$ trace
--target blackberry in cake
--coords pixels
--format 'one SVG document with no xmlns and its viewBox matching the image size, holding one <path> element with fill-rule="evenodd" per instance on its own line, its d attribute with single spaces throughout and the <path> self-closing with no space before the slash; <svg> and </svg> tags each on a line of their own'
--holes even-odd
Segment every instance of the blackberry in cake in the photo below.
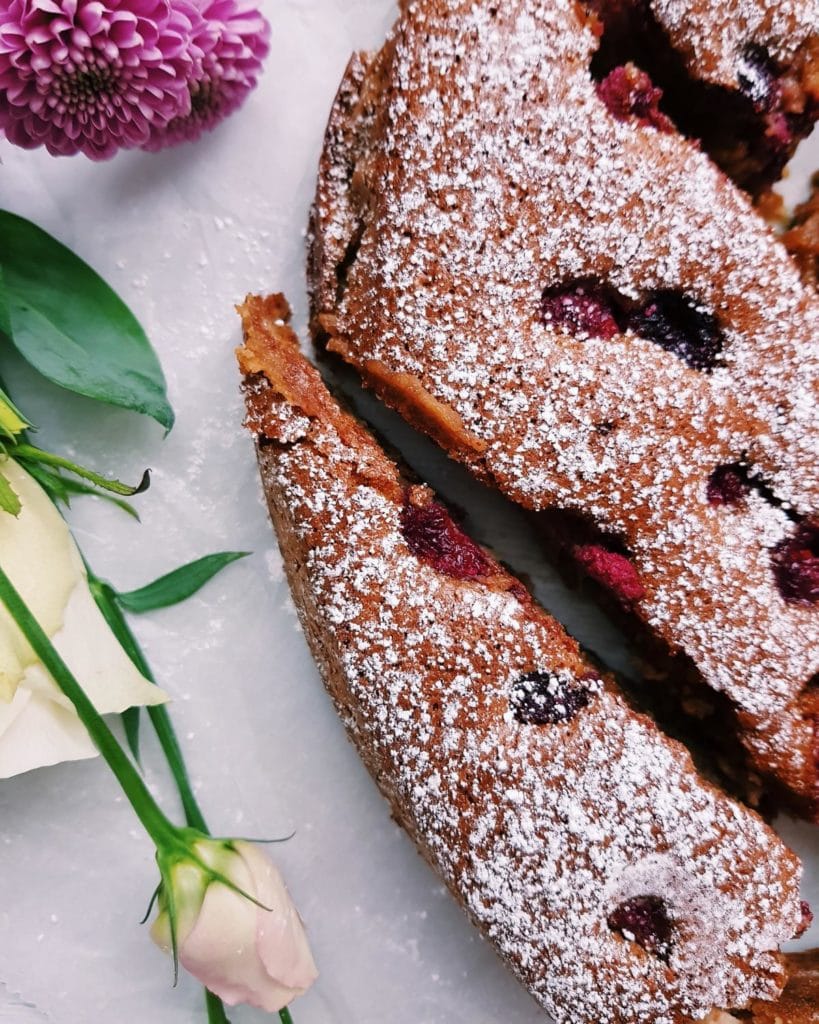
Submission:
<svg viewBox="0 0 819 1024">
<path fill-rule="evenodd" d="M 819 820 L 819 609 L 816 604 L 819 422 L 819 301 L 749 201 L 698 143 L 671 129 L 652 86 L 632 67 L 608 84 L 595 75 L 601 47 L 599 14 L 587 14 L 572 0 L 511 0 L 507 3 L 420 0 L 405 4 L 381 52 L 355 56 L 346 71 L 328 127 L 311 227 L 310 275 L 316 340 L 357 368 L 366 384 L 483 480 L 558 524 L 565 551 L 648 642 L 692 677 L 699 696 L 711 694 L 748 761 L 747 772 L 799 812 Z M 794 66 L 814 32 L 815 4 L 685 4 L 668 2 L 651 6 L 674 39 L 681 25 L 697 45 L 687 60 L 702 78 L 725 71 L 727 47 L 765 45 L 782 68 Z M 707 16 L 723 27 L 735 7 L 742 15 L 724 36 L 707 39 Z"/>
<path fill-rule="evenodd" d="M 409 480 L 360 424 L 340 408 L 299 350 L 282 296 L 249 297 L 241 308 L 245 343 L 239 351 L 249 428 L 255 437 L 261 477 L 297 609 L 315 659 L 351 738 L 398 819 L 473 919 L 557 1024 L 680 1024 L 702 1018 L 715 1007 L 739 1010 L 777 998 L 787 975 L 775 948 L 803 927 L 798 861 L 755 813 L 733 802 L 698 776 L 686 751 L 629 706 L 515 578 L 469 537 L 427 487 Z"/>
</svg>

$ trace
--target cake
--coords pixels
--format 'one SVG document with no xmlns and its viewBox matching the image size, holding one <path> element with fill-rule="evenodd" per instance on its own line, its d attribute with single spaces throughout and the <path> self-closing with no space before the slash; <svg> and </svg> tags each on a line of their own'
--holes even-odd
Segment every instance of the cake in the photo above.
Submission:
<svg viewBox="0 0 819 1024">
<path fill-rule="evenodd" d="M 619 68 L 631 64 L 647 77 L 659 104 L 683 134 L 700 142 L 710 155 L 739 185 L 758 197 L 778 179 L 800 140 L 808 134 L 819 115 L 819 6 L 812 0 L 592 0 L 591 5 L 604 27 L 600 48 L 592 63 L 593 74 L 603 83 L 615 71 L 603 89 L 617 90 Z"/>
<path fill-rule="evenodd" d="M 261 477 L 295 603 L 309 644 L 340 717 L 396 817 L 493 945 L 558 1024 L 675 1024 L 703 1018 L 715 1007 L 737 1010 L 778 997 L 786 975 L 776 947 L 806 925 L 797 860 L 760 818 L 699 777 L 685 748 L 662 735 L 651 720 L 635 711 L 512 575 L 472 539 L 435 495 L 389 458 L 360 423 L 339 407 L 298 347 L 283 297 L 250 297 L 241 306 L 245 345 L 238 351 L 249 429 L 255 437 Z"/>
<path fill-rule="evenodd" d="M 748 1012 L 738 1017 L 719 1011 L 709 1016 L 703 1024 L 775 1024 L 819 1024 L 819 950 L 787 955 L 789 980 L 782 997 L 775 1002 L 755 1002 Z"/>
<path fill-rule="evenodd" d="M 712 733 L 732 737 L 745 760 L 738 770 L 763 784 L 774 802 L 819 819 L 819 536 L 818 298 L 750 202 L 696 142 L 680 134 L 636 64 L 594 78 L 602 18 L 570 0 L 420 0 L 406 4 L 382 51 L 352 58 L 334 104 L 326 136 L 311 226 L 310 278 L 315 339 L 359 370 L 365 384 L 482 479 L 536 514 L 586 576 L 607 593 L 646 649 L 654 647 L 685 683 L 681 703 L 718 723 Z M 702 76 L 727 73 L 716 32 L 707 46 L 709 16 L 721 27 L 732 10 L 743 14 L 726 33 L 735 51 L 763 44 L 791 71 L 813 47 L 816 5 L 796 2 L 723 4 L 658 0 L 651 8 L 673 34 L 683 25 L 694 47 L 686 62 Z"/>
<path fill-rule="evenodd" d="M 797 206 L 791 222 L 783 235 L 782 241 L 796 262 L 806 283 L 815 288 L 819 282 L 819 176 L 814 176 L 811 192 L 807 199 Z"/>
</svg>

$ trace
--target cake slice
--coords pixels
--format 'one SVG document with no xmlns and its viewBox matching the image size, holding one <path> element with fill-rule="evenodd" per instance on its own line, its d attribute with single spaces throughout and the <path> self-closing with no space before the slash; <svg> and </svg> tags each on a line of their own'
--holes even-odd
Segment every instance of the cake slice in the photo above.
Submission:
<svg viewBox="0 0 819 1024">
<path fill-rule="evenodd" d="M 572 0 L 420 0 L 407 4 L 381 52 L 352 59 L 330 117 L 313 213 L 310 270 L 316 338 L 359 370 L 365 383 L 481 478 L 529 509 L 545 514 L 577 567 L 609 592 L 642 643 L 652 642 L 685 680 L 684 706 L 719 722 L 716 733 L 737 737 L 748 762 L 741 769 L 809 819 L 819 819 L 819 518 L 819 384 L 819 300 L 748 200 L 698 147 L 677 133 L 635 68 L 626 68 L 608 91 L 592 75 L 600 26 Z M 794 1 L 779 12 L 798 19 L 816 7 Z"/>
<path fill-rule="evenodd" d="M 777 997 L 786 978 L 777 947 L 804 926 L 797 861 L 759 817 L 699 778 L 684 747 L 666 738 L 583 659 L 576 644 L 534 601 L 524 587 L 468 536 L 428 488 L 408 478 L 356 420 L 339 407 L 299 350 L 282 296 L 248 297 L 241 309 L 245 343 L 239 351 L 249 430 L 255 435 L 261 476 L 294 598 L 309 645 L 350 736 L 399 821 L 488 938 L 557 1024 L 676 1024 L 704 1017 L 713 1007 L 738 1008 Z"/>
</svg>

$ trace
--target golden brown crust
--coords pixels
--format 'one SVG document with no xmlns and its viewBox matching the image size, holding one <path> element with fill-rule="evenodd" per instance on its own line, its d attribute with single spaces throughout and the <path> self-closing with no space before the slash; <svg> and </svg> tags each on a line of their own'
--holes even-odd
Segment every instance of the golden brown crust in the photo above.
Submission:
<svg viewBox="0 0 819 1024">
<path fill-rule="evenodd" d="M 782 997 L 774 1003 L 770 1004 L 755 1002 L 751 1008 L 750 1019 L 754 1024 L 819 1024 L 819 951 L 811 950 L 806 952 L 790 954 L 786 957 L 789 980 Z"/>
<path fill-rule="evenodd" d="M 255 434 L 287 443 L 287 435 L 282 433 L 280 423 L 273 418 L 269 397 L 271 389 L 292 407 L 300 410 L 306 416 L 332 425 L 344 442 L 352 447 L 360 447 L 368 456 L 361 461 L 359 472 L 384 493 L 393 497 L 401 492 L 395 467 L 377 448 L 369 443 L 369 436 L 352 416 L 342 411 L 326 389 L 316 368 L 301 356 L 296 333 L 288 325 L 291 308 L 281 293 L 264 297 L 249 295 L 237 309 L 243 319 L 244 343 L 237 351 L 237 359 L 241 370 L 247 381 L 264 377 L 264 386 L 256 388 L 246 387 L 246 427 Z"/>
<path fill-rule="evenodd" d="M 464 461 L 473 460 L 486 450 L 486 444 L 479 438 L 467 431 L 461 418 L 452 407 L 437 399 L 426 391 L 418 378 L 410 374 L 391 372 L 382 361 L 368 360 L 362 367 L 369 385 L 381 398 L 418 428 L 426 433 L 447 449 L 458 452 Z M 326 348 L 353 363 L 350 350 L 340 337 L 329 337 Z"/>
</svg>

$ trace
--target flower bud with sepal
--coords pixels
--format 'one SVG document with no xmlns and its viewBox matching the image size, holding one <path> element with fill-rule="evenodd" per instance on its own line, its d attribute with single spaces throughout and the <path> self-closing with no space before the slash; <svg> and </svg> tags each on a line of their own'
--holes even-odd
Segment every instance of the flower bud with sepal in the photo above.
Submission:
<svg viewBox="0 0 819 1024">
<path fill-rule="evenodd" d="M 186 850 L 160 851 L 157 857 L 163 882 L 158 895 L 160 911 L 151 931 L 154 941 L 208 988 L 228 1004 L 246 1003 L 276 1013 L 307 989 L 318 975 L 302 922 L 274 863 L 252 843 L 242 840 L 211 839 L 187 829 L 190 842 Z"/>
</svg>

